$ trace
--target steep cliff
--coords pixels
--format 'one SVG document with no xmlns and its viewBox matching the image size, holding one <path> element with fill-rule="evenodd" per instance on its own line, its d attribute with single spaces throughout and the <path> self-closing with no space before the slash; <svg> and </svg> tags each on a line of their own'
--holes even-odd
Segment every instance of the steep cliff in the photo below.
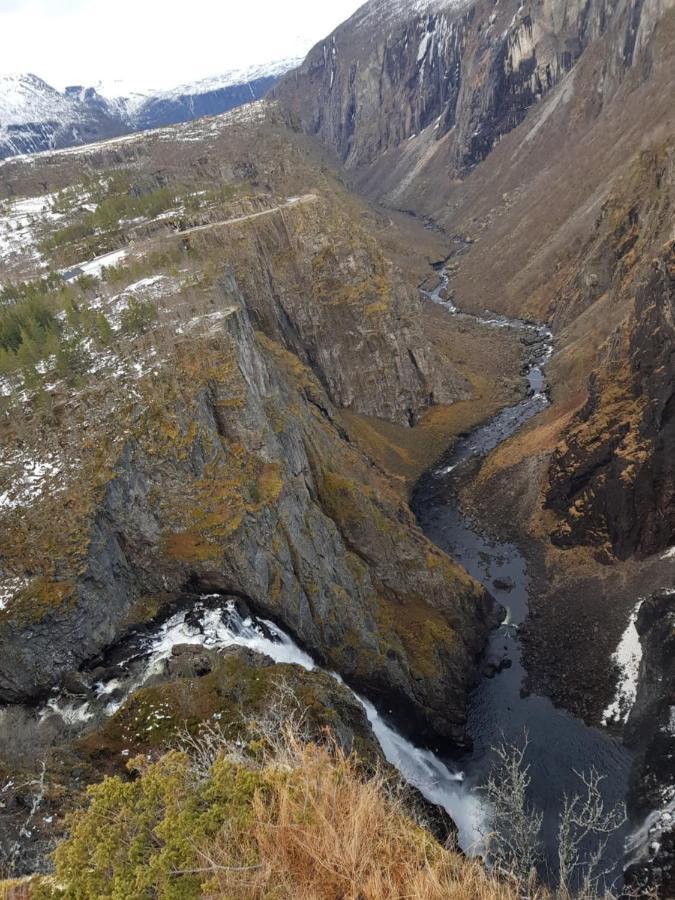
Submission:
<svg viewBox="0 0 675 900">
<path fill-rule="evenodd" d="M 288 75 L 274 92 L 305 130 L 318 136 L 371 191 L 416 209 L 415 188 L 425 169 L 435 166 L 436 190 L 447 195 L 453 176 L 462 174 L 481 161 L 573 67 L 587 46 L 612 26 L 622 34 L 614 56 L 606 61 L 608 69 L 619 73 L 632 65 L 634 55 L 648 38 L 661 9 L 661 4 L 595 2 L 570 6 L 551 0 L 542 4 L 476 2 L 399 4 L 388 0 L 373 0 L 313 49 L 301 67 Z"/>
<path fill-rule="evenodd" d="M 453 396 L 452 388 L 434 371 L 432 346 L 426 343 L 415 316 L 417 299 L 378 245 L 373 215 L 316 168 L 302 147 L 264 107 L 258 121 L 237 117 L 193 131 L 178 130 L 50 158 L 42 168 L 8 164 L 3 175 L 16 190 L 36 179 L 58 190 L 57 210 L 44 219 L 52 242 L 42 241 L 42 254 L 79 228 L 61 252 L 73 256 L 104 241 L 117 243 L 112 266 L 98 278 L 38 283 L 46 304 L 66 304 L 54 332 L 64 344 L 34 370 L 38 390 L 21 369 L 6 376 L 3 419 L 2 592 L 0 615 L 0 699 L 14 702 L 38 696 L 118 638 L 132 624 L 150 620 L 188 584 L 246 595 L 252 608 L 281 623 L 301 644 L 418 733 L 464 745 L 465 701 L 476 674 L 475 662 L 495 617 L 495 605 L 478 585 L 423 538 L 405 504 L 386 477 L 357 450 L 339 416 L 338 404 L 405 423 L 437 398 Z M 120 219 L 105 234 L 84 230 L 81 193 L 99 178 L 106 184 L 100 210 L 128 202 L 133 190 L 164 198 L 166 190 L 189 186 L 174 209 L 142 223 Z M 200 206 L 211 177 L 220 181 L 208 206 Z M 316 186 L 313 194 L 288 196 L 299 184 Z M 115 171 L 124 195 L 109 197 Z M 79 183 L 83 158 L 91 181 Z"/>
<path fill-rule="evenodd" d="M 670 243 L 653 263 L 652 271 L 638 290 L 634 314 L 616 334 L 606 350 L 606 357 L 591 378 L 588 400 L 564 436 L 564 443 L 557 449 L 551 462 L 548 503 L 564 520 L 552 536 L 559 544 L 591 543 L 623 558 L 636 553 L 646 556 L 670 547 L 675 533 L 675 307 L 675 244 Z"/>
<path fill-rule="evenodd" d="M 663 897 L 671 896 L 675 890 L 675 828 L 673 821 L 675 770 L 675 724 L 673 720 L 675 705 L 675 592 L 671 587 L 650 597 L 642 603 L 637 621 L 643 653 L 636 701 L 627 726 L 626 739 L 636 754 L 629 800 L 630 813 L 644 823 L 638 834 L 637 857 L 627 872 L 627 881 L 630 888 L 646 893 L 650 890 Z"/>
</svg>

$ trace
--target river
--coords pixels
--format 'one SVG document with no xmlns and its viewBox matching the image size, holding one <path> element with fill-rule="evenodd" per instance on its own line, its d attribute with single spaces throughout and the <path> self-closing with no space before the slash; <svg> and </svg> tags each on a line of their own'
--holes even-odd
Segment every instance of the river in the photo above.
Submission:
<svg viewBox="0 0 675 900">
<path fill-rule="evenodd" d="M 487 656 L 497 658 L 503 670 L 491 678 L 483 678 L 469 700 L 469 730 L 474 742 L 472 752 L 459 759 L 416 746 L 382 718 L 371 703 L 357 694 L 387 760 L 431 801 L 444 807 L 458 825 L 460 845 L 468 853 L 479 852 L 489 818 L 480 789 L 492 765 L 492 748 L 503 740 L 520 744 L 528 733 L 532 803 L 543 811 L 549 871 L 555 871 L 556 823 L 563 795 L 579 792 L 581 785 L 576 774 L 594 767 L 604 776 L 605 797 L 609 806 L 625 798 L 631 759 L 622 746 L 606 734 L 553 707 L 549 699 L 523 693 L 524 676 L 518 630 L 527 615 L 530 584 L 525 558 L 514 544 L 485 536 L 460 509 L 454 485 L 464 465 L 492 450 L 548 405 L 544 366 L 552 352 L 552 334 L 543 326 L 493 315 L 469 316 L 441 298 L 447 282 L 444 277 L 436 290 L 426 296 L 446 307 L 449 315 L 470 317 L 488 328 L 514 328 L 526 339 L 532 360 L 527 372 L 529 392 L 522 401 L 501 411 L 490 421 L 459 440 L 438 465 L 420 479 L 413 493 L 413 508 L 426 535 L 480 581 L 509 611 L 505 623 L 492 634 Z M 105 654 L 106 676 L 95 685 L 95 695 L 79 699 L 57 692 L 43 709 L 43 716 L 57 713 L 71 723 L 83 723 L 113 714 L 130 694 L 161 669 L 177 644 L 193 643 L 217 649 L 235 645 L 249 647 L 279 662 L 315 668 L 314 660 L 274 623 L 256 618 L 241 610 L 234 600 L 219 596 L 204 596 L 150 626 L 127 636 Z M 624 831 L 614 834 L 605 854 L 610 883 L 622 874 Z"/>
<path fill-rule="evenodd" d="M 461 760 L 469 787 L 483 784 L 494 759 L 491 749 L 502 741 L 522 745 L 527 734 L 531 782 L 531 802 L 544 813 L 544 835 L 550 870 L 555 871 L 555 855 L 558 817 L 563 796 L 579 793 L 582 786 L 577 773 L 589 771 L 593 767 L 604 777 L 603 792 L 608 808 L 626 799 L 631 758 L 623 745 L 601 730 L 586 726 L 582 721 L 553 706 L 548 698 L 525 693 L 519 627 L 528 615 L 530 584 L 526 560 L 515 544 L 488 536 L 460 509 L 455 485 L 468 461 L 483 457 L 549 404 L 544 366 L 552 354 L 553 344 L 550 329 L 529 322 L 492 315 L 474 316 L 459 312 L 451 303 L 442 299 L 445 277 L 428 298 L 446 307 L 449 314 L 473 319 L 488 327 L 512 328 L 525 337 L 532 350 L 527 372 L 528 394 L 521 402 L 500 411 L 493 419 L 459 440 L 435 468 L 420 479 L 413 492 L 412 505 L 420 525 L 428 538 L 465 568 L 507 609 L 506 623 L 493 633 L 486 656 L 507 667 L 491 678 L 483 678 L 471 696 L 467 724 L 474 743 L 472 753 Z M 613 835 L 606 849 L 604 863 L 610 871 L 608 883 L 621 876 L 628 825 Z"/>
</svg>

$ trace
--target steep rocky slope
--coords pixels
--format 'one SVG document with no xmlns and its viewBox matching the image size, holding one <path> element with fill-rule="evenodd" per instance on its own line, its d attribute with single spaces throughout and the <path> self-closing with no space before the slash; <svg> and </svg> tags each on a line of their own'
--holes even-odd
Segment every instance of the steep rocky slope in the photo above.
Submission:
<svg viewBox="0 0 675 900">
<path fill-rule="evenodd" d="M 610 77 L 630 67 L 651 33 L 664 7 L 660 4 L 622 3 L 612 6 L 600 2 L 570 7 L 554 1 L 538 4 L 476 2 L 399 4 L 386 0 L 372 0 L 312 51 L 301 67 L 286 77 L 275 93 L 304 128 L 330 147 L 370 190 L 416 208 L 415 189 L 424 170 L 433 168 L 437 177 L 436 190 L 446 193 L 439 181 L 449 184 L 453 174 L 462 174 L 486 157 L 498 142 L 524 119 L 528 111 L 564 78 L 590 44 L 611 28 L 620 34 L 613 55 L 605 60 Z"/>
<path fill-rule="evenodd" d="M 675 805 L 675 730 L 673 719 L 675 706 L 675 591 L 671 588 L 648 597 L 641 605 L 636 621 L 643 652 L 636 702 L 627 725 L 627 740 L 636 753 L 630 800 L 631 812 L 644 820 L 643 834 L 648 850 L 629 868 L 628 885 L 657 891 L 663 896 L 671 896 L 675 890 L 675 825 L 672 818 Z"/>
<path fill-rule="evenodd" d="M 667 242 L 672 239 L 672 168 L 673 12 L 671 3 L 561 8 L 555 3 L 519 6 L 370 3 L 314 50 L 300 69 L 289 75 L 275 91 L 294 121 L 337 153 L 358 184 L 387 203 L 430 216 L 448 233 L 465 239 L 451 261 L 451 290 L 459 306 L 549 319 L 558 335 L 559 352 L 551 367 L 555 404 L 540 432 L 516 440 L 500 454 L 527 456 L 528 501 L 555 509 L 563 521 L 545 523 L 557 543 L 595 545 L 603 555 L 649 554 L 667 548 L 674 539 L 669 401 L 674 365 L 667 335 L 672 326 Z M 563 437 L 549 473 L 539 462 Z M 660 280 L 650 269 L 653 258 L 662 258 Z M 539 491 L 533 489 L 532 465 L 538 465 Z"/>
<path fill-rule="evenodd" d="M 652 263 L 652 270 L 637 290 L 635 310 L 611 339 L 601 364 L 591 378 L 588 399 L 565 433 L 562 444 L 556 450 L 551 463 L 547 504 L 559 513 L 562 519 L 552 538 L 561 545 L 594 544 L 622 558 L 635 554 L 648 555 L 670 548 L 675 530 L 675 343 L 675 245 L 671 242 Z"/>
<path fill-rule="evenodd" d="M 2 515 L 3 609 L 0 613 L 0 697 L 13 702 L 37 696 L 114 640 L 133 623 L 150 619 L 188 583 L 213 591 L 245 594 L 252 608 L 283 624 L 309 650 L 416 730 L 464 745 L 465 700 L 475 677 L 475 660 L 494 621 L 494 605 L 479 586 L 424 539 L 392 485 L 350 442 L 336 404 L 405 422 L 438 398 L 453 396 L 452 382 L 444 381 L 415 319 L 416 299 L 353 211 L 373 217 L 312 165 L 311 156 L 286 132 L 272 108 L 260 107 L 255 114 L 164 132 L 32 162 L 6 162 L 2 174 L 8 192 L 19 193 L 33 183 L 58 194 L 58 219 L 43 222 L 57 257 L 67 264 L 105 243 L 112 265 L 103 275 L 56 288 L 68 296 L 65 332 L 76 342 L 87 307 L 111 318 L 113 335 L 109 350 L 94 336 L 85 342 L 90 362 L 59 378 L 63 349 L 37 367 L 46 373 L 37 395 L 20 372 L 9 374 L 3 434 L 5 473 Z M 109 231 L 58 244 L 86 216 L 80 195 L 99 177 L 110 187 L 109 172 L 138 192 L 181 186 L 181 206 L 143 224 L 116 222 Z M 152 331 L 127 315 L 146 308 L 150 296 L 158 307 Z M 212 177 L 221 183 L 210 207 L 192 203 Z M 314 193 L 298 198 L 297 185 L 314 185 Z M 116 195 L 98 203 L 101 210 L 121 203 Z"/>
</svg>

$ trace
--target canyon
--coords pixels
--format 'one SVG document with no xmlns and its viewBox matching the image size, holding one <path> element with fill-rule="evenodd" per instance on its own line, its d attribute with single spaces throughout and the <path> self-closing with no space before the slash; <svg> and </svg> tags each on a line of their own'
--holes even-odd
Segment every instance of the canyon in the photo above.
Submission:
<svg viewBox="0 0 675 900">
<path fill-rule="evenodd" d="M 344 748 L 398 766 L 421 793 L 417 803 L 435 831 L 458 829 L 464 851 L 479 840 L 482 811 L 473 790 L 485 783 L 498 734 L 532 737 L 534 800 L 573 791 L 574 772 L 594 766 L 608 781 L 607 802 L 627 802 L 629 823 L 613 837 L 602 864 L 629 889 L 668 898 L 674 890 L 672 621 L 675 604 L 675 235 L 673 231 L 674 10 L 667 0 L 583 4 L 371 0 L 275 85 L 268 99 L 219 116 L 0 163 L 0 279 L 4 317 L 0 377 L 0 704 L 4 730 L 26 730 L 29 754 L 0 741 L 0 782 L 4 788 L 0 835 L 17 873 L 40 871 L 84 785 L 124 772 L 129 755 L 162 753 L 182 727 L 217 720 L 237 735 L 242 717 L 261 709 L 279 677 L 310 711 L 314 733 L 331 728 Z M 51 785 L 26 829 L 32 789 L 5 789 L 20 774 L 28 786 L 42 763 Z M 171 626 L 175 635 L 147 668 L 146 648 Z M 558 804 L 545 809 L 549 857 Z"/>
</svg>

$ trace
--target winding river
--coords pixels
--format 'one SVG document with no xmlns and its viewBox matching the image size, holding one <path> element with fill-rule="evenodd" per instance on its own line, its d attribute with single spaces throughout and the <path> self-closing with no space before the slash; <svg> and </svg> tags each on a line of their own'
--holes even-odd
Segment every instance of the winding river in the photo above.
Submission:
<svg viewBox="0 0 675 900">
<path fill-rule="evenodd" d="M 525 557 L 513 543 L 494 539 L 483 533 L 460 508 L 454 484 L 469 460 L 483 457 L 549 404 L 544 367 L 553 352 L 552 333 L 544 326 L 498 316 L 473 316 L 458 311 L 451 302 L 441 299 L 448 280 L 444 277 L 436 290 L 426 296 L 447 308 L 450 314 L 472 319 L 486 326 L 516 329 L 531 348 L 531 361 L 526 372 L 529 389 L 526 397 L 519 403 L 501 410 L 492 420 L 459 439 L 443 460 L 420 479 L 413 492 L 412 505 L 419 523 L 428 538 L 458 562 L 508 610 L 505 623 L 492 635 L 486 657 L 505 667 L 492 678 L 483 678 L 471 697 L 468 718 L 474 744 L 472 752 L 461 761 L 469 787 L 484 783 L 492 762 L 491 748 L 503 741 L 521 746 L 527 734 L 531 782 L 531 802 L 544 813 L 544 837 L 550 870 L 555 871 L 555 853 L 558 817 L 563 796 L 579 793 L 582 786 L 577 773 L 588 772 L 593 766 L 603 777 L 603 792 L 608 808 L 626 799 L 631 758 L 623 745 L 599 729 L 589 727 L 565 711 L 555 708 L 548 698 L 525 693 L 519 628 L 528 614 L 530 583 Z M 605 853 L 604 864 L 609 871 L 608 883 L 621 876 L 628 826 L 612 836 Z"/>
<path fill-rule="evenodd" d="M 581 786 L 576 773 L 595 767 L 604 777 L 605 798 L 609 807 L 626 796 L 630 758 L 621 745 L 607 735 L 556 709 L 547 698 L 523 693 L 524 674 L 518 630 L 527 615 L 530 583 L 525 559 L 514 544 L 489 538 L 460 510 L 454 486 L 463 466 L 488 453 L 548 405 L 544 367 L 552 352 L 552 335 L 546 327 L 493 315 L 468 316 L 442 297 L 448 280 L 443 276 L 437 289 L 426 296 L 447 308 L 448 314 L 470 318 L 489 328 L 517 329 L 530 348 L 531 362 L 526 373 L 530 389 L 524 400 L 499 412 L 493 419 L 457 441 L 444 460 L 420 479 L 413 493 L 413 508 L 426 535 L 457 561 L 492 593 L 509 612 L 504 624 L 492 634 L 487 657 L 497 659 L 502 670 L 492 678 L 483 678 L 470 699 L 469 730 L 474 742 L 473 751 L 458 761 L 416 746 L 382 718 L 371 703 L 357 694 L 387 759 L 431 801 L 444 807 L 458 825 L 460 844 L 467 853 L 479 852 L 488 817 L 479 789 L 492 765 L 492 747 L 504 740 L 521 745 L 527 732 L 533 804 L 542 809 L 549 871 L 555 871 L 555 841 L 557 818 L 563 794 L 576 794 Z M 105 676 L 96 683 L 93 695 L 77 699 L 65 694 L 55 694 L 41 714 L 57 713 L 74 724 L 114 714 L 131 692 L 161 670 L 176 645 L 190 643 L 215 648 L 244 646 L 266 654 L 279 663 L 295 663 L 311 670 L 315 661 L 276 625 L 243 612 L 234 600 L 219 596 L 207 596 L 176 611 L 166 619 L 126 637 L 105 654 Z M 622 874 L 624 832 L 613 835 L 605 855 L 610 883 Z"/>
</svg>

